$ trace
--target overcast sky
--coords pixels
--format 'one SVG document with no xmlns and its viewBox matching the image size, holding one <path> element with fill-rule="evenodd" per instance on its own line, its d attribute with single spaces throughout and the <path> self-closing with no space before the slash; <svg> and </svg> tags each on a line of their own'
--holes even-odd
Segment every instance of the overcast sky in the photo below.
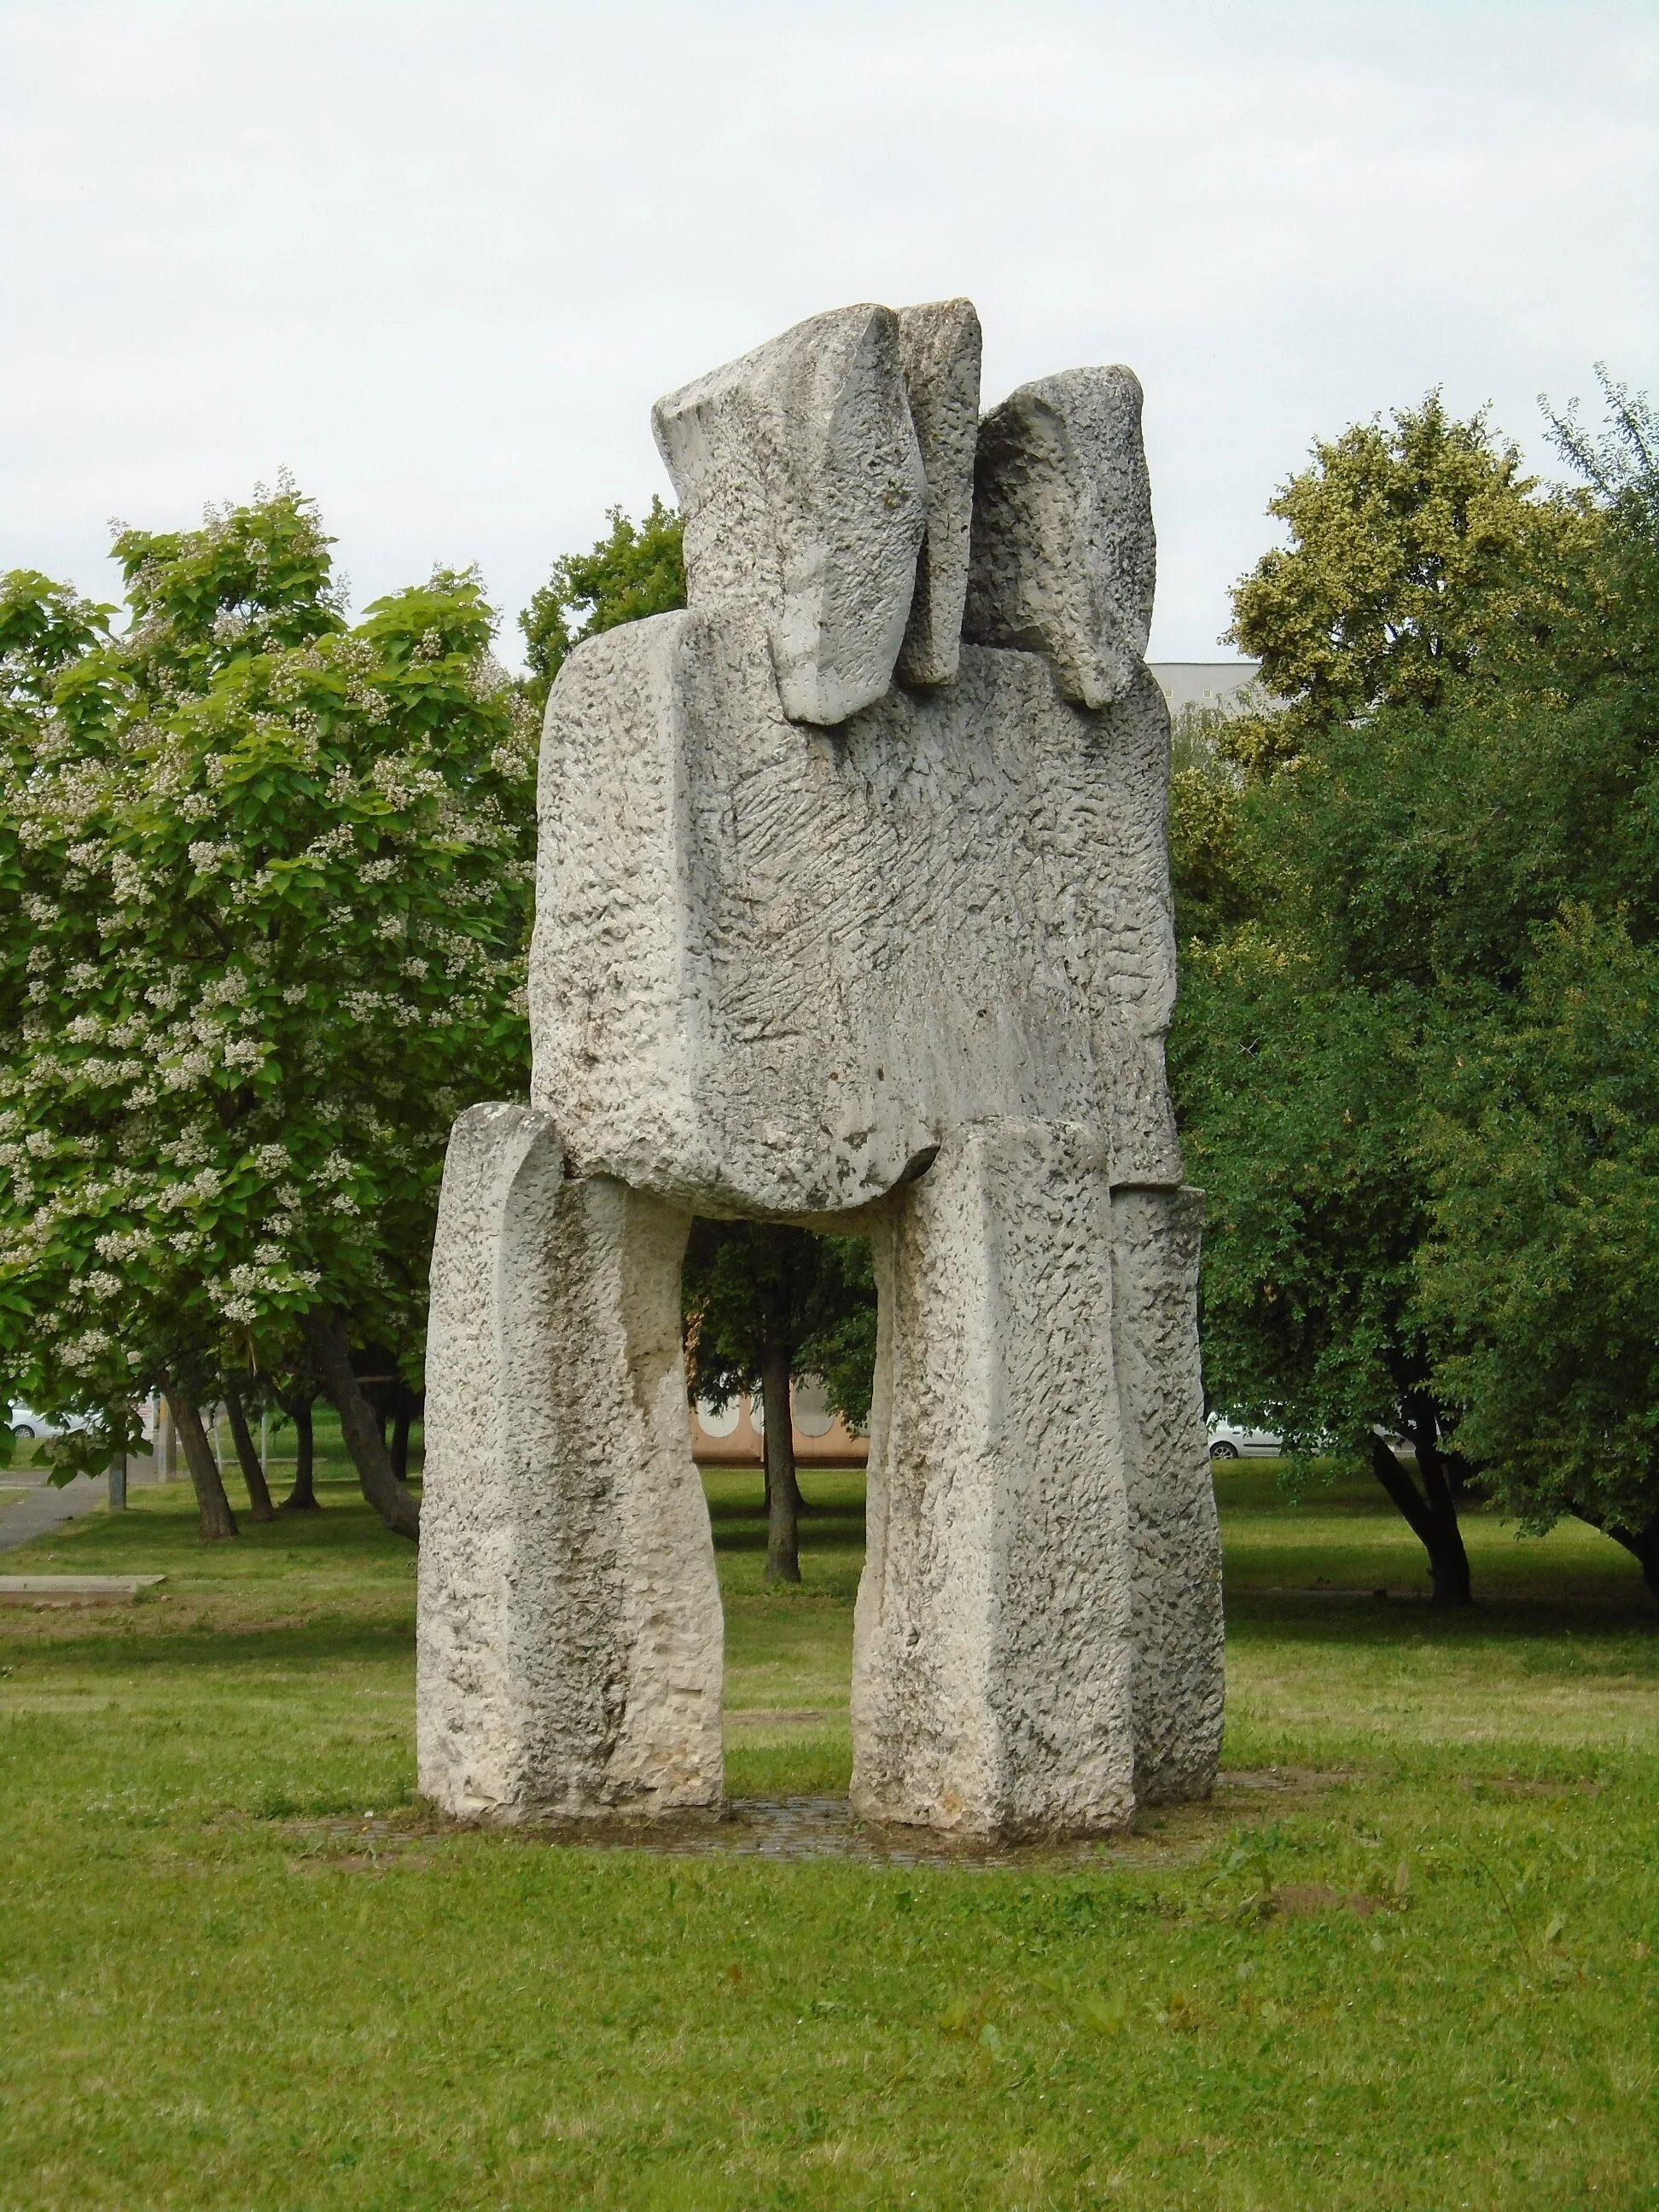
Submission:
<svg viewBox="0 0 1659 2212">
<path fill-rule="evenodd" d="M 1459 411 L 1492 401 L 1498 422 L 1545 462 L 1535 395 L 1593 395 L 1592 362 L 1659 392 L 1659 11 L 1647 0 L 1185 4 L 857 4 L 857 0 L 642 5 L 502 0 L 0 1 L 0 568 L 33 565 L 108 594 L 107 518 L 176 528 L 286 465 L 320 502 L 357 600 L 474 559 L 509 619 L 559 552 L 591 543 L 613 501 L 637 510 L 665 483 L 647 427 L 653 397 L 820 308 L 969 294 L 982 316 L 987 404 L 1026 378 L 1079 363 L 1125 360 L 1142 376 L 1161 553 L 1155 656 L 1218 658 L 1230 582 L 1270 540 L 1264 503 L 1313 437 L 1441 386 Z"/>
</svg>

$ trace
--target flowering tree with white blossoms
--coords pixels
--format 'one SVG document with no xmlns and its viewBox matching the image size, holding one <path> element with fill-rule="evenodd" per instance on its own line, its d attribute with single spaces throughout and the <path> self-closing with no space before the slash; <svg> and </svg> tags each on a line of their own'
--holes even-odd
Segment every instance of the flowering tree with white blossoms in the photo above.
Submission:
<svg viewBox="0 0 1659 2212">
<path fill-rule="evenodd" d="M 113 637 L 100 611 L 28 574 L 0 580 L 0 699 L 7 744 L 0 811 L 0 985 L 9 1040 L 0 1062 L 0 1358 L 20 1395 L 95 1417 L 82 1459 L 130 1441 L 131 1401 L 153 1386 L 167 1389 L 203 1503 L 204 1533 L 234 1533 L 193 1407 L 215 1377 L 238 1368 L 278 1377 L 307 1365 L 334 1402 L 366 1492 L 390 1528 L 413 1536 L 418 1519 L 351 1369 L 350 1344 L 378 1340 L 418 1362 L 437 1192 L 449 1123 L 469 1102 L 523 1089 L 528 1051 L 522 999 L 533 866 L 534 716 L 489 654 L 493 621 L 474 575 L 449 574 L 377 603 L 348 628 L 314 507 L 288 486 L 181 535 L 119 534 L 131 623 Z"/>
</svg>

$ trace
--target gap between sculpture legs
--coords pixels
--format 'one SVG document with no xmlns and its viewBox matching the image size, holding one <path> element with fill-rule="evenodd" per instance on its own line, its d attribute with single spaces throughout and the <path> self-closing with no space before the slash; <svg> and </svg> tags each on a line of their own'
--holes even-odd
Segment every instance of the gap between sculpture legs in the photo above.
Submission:
<svg viewBox="0 0 1659 2212">
<path fill-rule="evenodd" d="M 690 1451 L 680 1337 L 679 1276 L 690 1213 L 606 1177 L 566 1178 L 562 1148 L 548 1118 L 523 1106 L 489 1105 L 463 1115 L 451 1139 L 434 1255 L 418 1637 L 417 1732 L 421 1790 L 453 1814 L 495 1819 L 629 1809 L 647 1813 L 718 1802 L 722 1790 L 722 1620 L 706 1504 Z"/>
</svg>

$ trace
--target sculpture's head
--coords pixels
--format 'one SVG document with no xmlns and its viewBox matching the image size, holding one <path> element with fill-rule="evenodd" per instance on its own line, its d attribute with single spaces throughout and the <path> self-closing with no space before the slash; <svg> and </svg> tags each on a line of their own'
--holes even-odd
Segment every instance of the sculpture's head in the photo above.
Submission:
<svg viewBox="0 0 1659 2212">
<path fill-rule="evenodd" d="M 684 514 L 689 601 L 695 610 L 752 607 L 766 622 L 785 712 L 796 720 L 835 726 L 885 696 L 894 680 L 933 686 L 956 677 L 961 639 L 1047 653 L 1066 696 L 1097 709 L 1127 690 L 1146 646 L 1156 561 L 1136 378 L 1124 368 L 1077 370 L 1022 387 L 980 423 L 981 331 L 972 304 L 955 300 L 898 310 L 864 305 L 818 316 L 657 403 L 653 425 Z"/>
<path fill-rule="evenodd" d="M 567 660 L 548 703 L 532 1000 L 536 1093 L 580 1164 L 718 1210 L 823 1215 L 879 1197 L 952 1126 L 1001 1117 L 1095 1126 L 1132 1180 L 1179 1180 L 1160 1057 L 1175 973 L 1163 836 L 1168 721 L 1144 665 L 1155 559 L 1137 380 L 1124 368 L 1076 370 L 1026 386 L 981 420 L 978 318 L 959 300 L 897 311 L 863 305 L 817 317 L 659 402 L 653 422 L 684 514 L 689 608 L 588 640 Z"/>
</svg>

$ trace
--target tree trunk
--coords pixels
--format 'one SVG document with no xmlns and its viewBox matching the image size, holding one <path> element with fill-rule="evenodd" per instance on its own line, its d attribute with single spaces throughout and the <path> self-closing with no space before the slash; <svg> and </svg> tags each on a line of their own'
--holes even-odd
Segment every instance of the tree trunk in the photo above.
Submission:
<svg viewBox="0 0 1659 2212">
<path fill-rule="evenodd" d="M 232 1376 L 222 1378 L 222 1386 L 238 1460 L 248 1493 L 252 1515 L 256 1522 L 269 1523 L 277 1517 L 261 1461 L 251 1433 L 239 1385 Z"/>
<path fill-rule="evenodd" d="M 407 1484 L 408 1479 L 410 1438 L 412 1417 L 410 1407 L 406 1401 L 401 1403 L 393 1420 L 391 1460 L 394 1474 L 400 1483 Z"/>
<path fill-rule="evenodd" d="M 1479 1468 L 1457 1449 L 1441 1449 L 1438 1454 L 1439 1462 L 1443 1470 L 1454 1504 L 1458 1509 L 1478 1503 L 1475 1486 L 1479 1476 Z"/>
<path fill-rule="evenodd" d="M 178 1441 L 177 1427 L 164 1393 L 160 1400 L 155 1444 L 161 1480 L 169 1485 L 177 1479 Z"/>
<path fill-rule="evenodd" d="M 1412 1410 L 1412 1433 L 1416 1445 L 1419 1468 L 1437 1535 L 1429 1554 L 1435 1584 L 1433 1602 L 1464 1606 L 1472 1604 L 1471 1571 L 1459 1524 L 1455 1489 L 1438 1442 L 1438 1423 L 1433 1407 L 1425 1403 Z"/>
<path fill-rule="evenodd" d="M 211 1450 L 195 1405 L 185 1393 L 164 1385 L 164 1392 L 172 1424 L 181 1442 L 199 1508 L 199 1535 L 204 1540 L 214 1540 L 235 1537 L 240 1534 Z"/>
<path fill-rule="evenodd" d="M 791 1346 L 773 1345 L 765 1349 L 762 1369 L 764 1443 L 768 1495 L 768 1547 L 765 1571 L 766 1582 L 800 1583 L 798 1525 L 800 1501 L 794 1462 L 790 1388 L 793 1358 Z"/>
<path fill-rule="evenodd" d="M 1592 1518 L 1589 1515 L 1579 1510 L 1576 1515 L 1632 1554 L 1640 1565 L 1647 1588 L 1655 1598 L 1659 1600 L 1659 1516 L 1635 1529 L 1625 1524 L 1605 1523 Z"/>
<path fill-rule="evenodd" d="M 1431 1439 L 1426 1462 L 1419 1455 L 1419 1472 L 1425 1483 L 1422 1493 L 1385 1438 L 1373 1434 L 1370 1439 L 1372 1469 L 1383 1489 L 1425 1548 L 1432 1584 L 1431 1601 L 1434 1605 L 1466 1607 L 1473 1603 L 1469 1565 L 1450 1492 Z M 1419 1455 L 1423 1439 L 1419 1429 Z"/>
<path fill-rule="evenodd" d="M 279 1400 L 293 1421 L 296 1437 L 296 1466 L 292 1488 L 279 1510 L 283 1512 L 320 1510 L 314 1494 L 314 1432 L 312 1396 L 301 1393 Z"/>
<path fill-rule="evenodd" d="M 352 1368 L 348 1339 L 337 1314 L 320 1306 L 304 1315 L 302 1327 L 313 1370 L 339 1416 L 343 1442 L 358 1474 L 362 1493 L 391 1532 L 418 1540 L 419 1503 L 398 1480 L 381 1437 L 380 1425 Z"/>
</svg>

